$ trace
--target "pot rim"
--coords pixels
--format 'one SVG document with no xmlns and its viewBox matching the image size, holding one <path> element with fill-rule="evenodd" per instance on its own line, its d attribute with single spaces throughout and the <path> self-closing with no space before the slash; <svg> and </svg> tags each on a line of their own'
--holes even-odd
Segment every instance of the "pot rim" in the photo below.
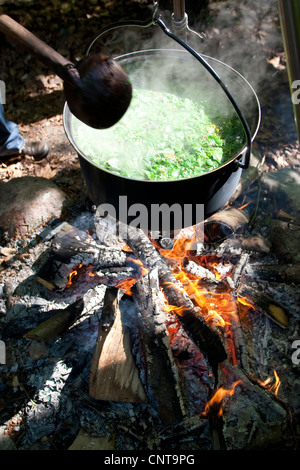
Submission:
<svg viewBox="0 0 300 470">
<path fill-rule="evenodd" d="M 65 102 L 63 110 L 63 124 L 65 132 L 69 141 L 79 155 L 96 168 L 111 175 L 130 181 L 145 183 L 157 183 L 155 184 L 164 183 L 177 183 L 181 181 L 188 181 L 197 179 L 203 176 L 208 175 L 220 170 L 244 155 L 245 154 L 247 147 L 246 143 L 237 154 L 216 168 L 192 177 L 182 178 L 171 180 L 146 180 L 120 175 L 115 172 L 106 169 L 97 164 L 85 154 L 82 151 L 78 146 L 73 136 L 72 130 L 68 128 L 67 123 L 70 123 L 72 114 L 68 106 L 67 102 Z M 255 129 L 253 133 L 251 133 L 251 142 L 253 142 L 258 132 L 261 121 L 261 106 L 257 95 L 253 87 L 243 75 L 232 67 L 218 59 L 202 54 L 204 58 L 218 63 L 224 66 L 239 77 L 249 88 L 255 100 L 257 107 L 257 121 Z M 114 60 L 122 60 L 127 58 L 131 58 L 135 56 L 140 56 L 148 54 L 156 54 L 165 53 L 178 55 L 179 54 L 183 54 L 187 56 L 191 56 L 190 52 L 184 50 L 170 49 L 145 49 L 124 54 L 115 57 Z"/>
</svg>

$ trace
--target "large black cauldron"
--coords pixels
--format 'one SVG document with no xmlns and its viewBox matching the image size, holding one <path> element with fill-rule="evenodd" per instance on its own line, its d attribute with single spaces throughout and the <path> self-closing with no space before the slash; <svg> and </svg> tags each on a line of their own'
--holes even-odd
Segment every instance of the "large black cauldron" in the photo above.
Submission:
<svg viewBox="0 0 300 470">
<path fill-rule="evenodd" d="M 63 116 L 66 135 L 78 154 L 83 176 L 86 182 L 90 198 L 97 206 L 104 203 L 111 204 L 115 209 L 118 218 L 120 197 L 125 195 L 128 208 L 134 204 L 142 204 L 147 207 L 151 215 L 151 205 L 164 203 L 169 205 L 178 204 L 182 207 L 186 204 L 196 206 L 203 205 L 205 218 L 216 212 L 226 204 L 237 187 L 242 172 L 249 164 L 245 145 L 237 155 L 232 155 L 231 159 L 217 169 L 197 177 L 172 181 L 151 181 L 137 180 L 119 176 L 99 167 L 83 154 L 75 141 L 72 131 L 72 115 L 66 103 Z M 171 92 L 200 102 L 204 100 L 209 101 L 211 112 L 219 116 L 227 115 L 234 112 L 232 105 L 218 83 L 214 81 L 209 72 L 202 67 L 197 60 L 186 51 L 176 50 L 146 50 L 131 53 L 116 58 L 128 74 L 134 87 L 139 88 Z M 260 106 L 256 93 L 244 77 L 227 65 L 213 58 L 203 56 L 213 69 L 218 73 L 226 87 L 230 90 L 243 114 L 251 131 L 252 142 L 256 135 L 260 124 Z M 194 219 L 192 224 L 190 219 L 186 220 L 189 226 L 201 221 L 195 219 L 196 213 L 193 208 Z M 187 225 L 183 219 L 182 226 Z"/>
</svg>

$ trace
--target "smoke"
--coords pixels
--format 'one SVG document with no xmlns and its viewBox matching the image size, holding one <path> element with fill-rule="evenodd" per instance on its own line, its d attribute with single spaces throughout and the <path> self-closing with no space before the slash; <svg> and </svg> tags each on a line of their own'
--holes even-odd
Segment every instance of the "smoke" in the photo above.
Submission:
<svg viewBox="0 0 300 470">
<path fill-rule="evenodd" d="M 187 43 L 200 53 L 219 60 L 232 67 L 240 73 L 248 80 L 255 90 L 264 92 L 267 87 L 272 88 L 272 84 L 266 82 L 276 81 L 278 75 L 282 76 L 287 71 L 276 69 L 269 61 L 278 53 L 283 53 L 283 43 L 279 24 L 277 0 L 266 0 L 262 2 L 258 0 L 231 0 L 212 2 L 209 5 L 208 15 L 201 15 L 202 19 L 197 22 L 193 21 L 192 30 L 198 33 L 203 33 L 205 39 L 201 40 L 195 33 L 188 33 L 185 39 Z M 113 33 L 122 37 L 122 45 L 118 52 L 120 54 L 127 53 L 138 50 L 162 48 L 184 49 L 171 39 L 157 25 L 146 28 L 125 28 Z M 161 11 L 161 17 L 168 27 L 172 29 L 171 11 Z M 187 9 L 190 0 L 186 0 Z M 114 41 L 118 42 L 116 36 Z"/>
<path fill-rule="evenodd" d="M 258 93 L 270 84 L 265 82 L 275 80 L 278 74 L 283 74 L 269 63 L 276 53 L 283 51 L 283 43 L 279 24 L 277 0 L 266 0 L 262 2 L 258 0 L 234 0 L 211 3 L 209 20 L 206 24 L 202 23 L 196 24 L 195 30 L 204 32 L 206 36 L 200 45 L 192 36 L 190 39 L 194 47 L 200 52 L 225 62 L 243 75 Z"/>
</svg>

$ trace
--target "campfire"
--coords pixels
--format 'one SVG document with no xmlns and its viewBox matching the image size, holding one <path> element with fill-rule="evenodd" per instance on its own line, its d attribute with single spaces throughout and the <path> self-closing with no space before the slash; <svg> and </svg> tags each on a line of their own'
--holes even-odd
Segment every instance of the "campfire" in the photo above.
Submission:
<svg viewBox="0 0 300 470">
<path fill-rule="evenodd" d="M 47 348 L 68 343 L 68 335 L 75 335 L 88 353 L 89 360 L 84 361 L 87 377 L 75 393 L 80 395 L 84 407 L 100 409 L 103 415 L 106 405 L 118 415 L 119 405 L 132 406 L 137 410 L 149 410 L 163 446 L 175 436 L 196 433 L 199 439 L 196 449 L 262 448 L 293 441 L 293 411 L 281 393 L 281 373 L 284 369 L 277 358 L 266 363 L 265 349 L 272 333 L 273 342 L 287 341 L 286 334 L 290 321 L 289 314 L 283 306 L 259 287 L 253 278 L 253 273 L 261 278 L 271 267 L 257 262 L 257 253 L 267 255 L 268 248 L 259 237 L 246 238 L 244 234 L 249 224 L 251 203 L 240 205 L 240 198 L 233 199 L 225 208 L 201 223 L 203 242 L 195 243 L 196 226 L 183 229 L 172 238 L 151 239 L 151 235 L 138 228 L 127 226 L 109 216 L 101 218 L 98 211 L 91 212 L 78 223 L 57 222 L 46 227 L 39 236 L 39 240 L 48 240 L 48 248 L 35 260 L 34 289 L 44 289 L 44 296 L 56 304 L 63 303 L 65 307 L 51 309 L 16 327 L 18 320 L 8 323 L 5 338 L 22 336 L 34 361 L 41 361 Z M 40 401 L 44 393 L 41 389 L 38 393 Z"/>
</svg>

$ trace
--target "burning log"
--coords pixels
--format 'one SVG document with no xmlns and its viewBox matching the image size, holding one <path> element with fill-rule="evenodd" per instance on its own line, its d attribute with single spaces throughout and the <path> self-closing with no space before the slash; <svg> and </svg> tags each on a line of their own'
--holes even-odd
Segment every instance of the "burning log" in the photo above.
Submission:
<svg viewBox="0 0 300 470">
<path fill-rule="evenodd" d="M 246 210 L 242 210 L 234 208 L 230 208 L 219 212 L 213 215 L 204 222 L 204 233 L 210 243 L 215 243 L 225 239 L 235 233 L 238 233 L 249 221 L 249 216 Z"/>
<path fill-rule="evenodd" d="M 159 289 L 157 269 L 154 269 L 137 281 L 131 289 L 134 295 L 134 300 L 137 307 L 139 322 L 138 324 L 144 362 L 146 370 L 145 384 L 149 397 L 153 397 L 155 406 L 157 404 L 158 412 L 164 425 L 170 424 L 182 418 L 186 414 L 185 409 L 184 400 L 180 386 L 177 368 L 172 355 L 170 344 L 166 327 L 166 318 L 164 310 L 164 299 Z"/>
<path fill-rule="evenodd" d="M 49 251 L 47 260 L 37 274 L 37 280 L 51 290 L 57 289 L 62 290 L 68 286 L 73 275 L 77 273 L 79 268 L 83 266 L 93 266 L 97 271 L 102 268 L 121 267 L 125 265 L 126 261 L 126 253 L 119 248 L 99 245 L 86 234 L 76 229 L 73 229 L 57 237 L 53 242 Z"/>
<path fill-rule="evenodd" d="M 140 380 L 138 370 L 135 364 L 131 350 L 129 331 L 122 320 L 122 315 L 119 306 L 119 298 L 118 300 L 119 289 L 110 287 L 106 289 L 98 336 L 93 356 L 91 365 L 89 389 L 89 394 L 97 400 L 106 400 L 123 402 L 146 403 L 148 400 Z"/>
<path fill-rule="evenodd" d="M 64 309 L 58 310 L 53 310 L 53 316 L 39 325 L 35 328 L 25 333 L 24 337 L 33 340 L 46 343 L 58 336 L 62 335 L 77 320 L 83 310 L 84 304 L 82 298 L 71 305 Z"/>
<path fill-rule="evenodd" d="M 245 273 L 245 277 L 248 278 L 257 280 L 257 279 L 266 281 L 277 282 L 291 283 L 300 284 L 300 265 L 282 265 L 284 264 L 276 265 L 266 265 L 258 263 L 254 263 L 247 266 Z"/>
<path fill-rule="evenodd" d="M 234 236 L 224 240 L 218 247 L 214 252 L 226 253 L 227 251 L 231 255 L 239 255 L 243 251 L 249 252 L 253 256 L 261 256 L 261 254 L 268 254 L 270 251 L 270 242 L 260 235 L 245 238 L 241 233 L 240 235 Z"/>
<path fill-rule="evenodd" d="M 269 448 L 271 443 L 277 443 L 280 449 L 284 439 L 291 444 L 294 440 L 290 419 L 286 419 L 290 412 L 289 408 L 282 400 L 266 387 L 261 386 L 259 382 L 252 377 L 247 373 L 225 361 L 219 368 L 219 383 L 222 388 L 226 390 L 232 390 L 234 385 L 237 384 L 233 393 L 228 400 L 224 400 L 222 413 L 224 442 L 227 450 L 261 450 Z M 244 433 L 240 429 L 248 429 L 246 441 L 244 438 Z"/>
<path fill-rule="evenodd" d="M 194 306 L 192 301 L 182 287 L 181 283 L 177 281 L 166 262 L 156 249 L 146 234 L 141 230 L 131 226 L 128 226 L 120 222 L 115 222 L 117 228 L 121 236 L 127 244 L 147 268 L 151 270 L 157 267 L 159 283 L 170 305 L 174 306 L 174 310 L 178 314 L 178 318 L 183 327 L 187 329 L 193 340 L 202 352 L 206 354 L 212 366 L 216 366 L 220 362 L 226 359 L 227 355 L 220 336 L 217 331 L 208 325 L 202 316 L 199 308 Z M 96 231 L 101 231 L 101 224 L 103 219 L 101 217 L 97 220 Z"/>
<path fill-rule="evenodd" d="M 214 274 L 212 272 L 198 264 L 191 260 L 184 260 L 183 264 L 182 266 L 185 272 L 195 277 L 196 278 L 203 279 L 211 281 L 216 281 Z"/>
<path fill-rule="evenodd" d="M 261 290 L 257 289 L 254 287 L 245 283 L 242 283 L 238 291 L 238 299 L 240 303 L 256 310 L 260 312 L 265 315 L 277 324 L 283 328 L 287 328 L 289 319 L 286 312 L 280 305 L 267 295 L 262 293 Z"/>
</svg>

